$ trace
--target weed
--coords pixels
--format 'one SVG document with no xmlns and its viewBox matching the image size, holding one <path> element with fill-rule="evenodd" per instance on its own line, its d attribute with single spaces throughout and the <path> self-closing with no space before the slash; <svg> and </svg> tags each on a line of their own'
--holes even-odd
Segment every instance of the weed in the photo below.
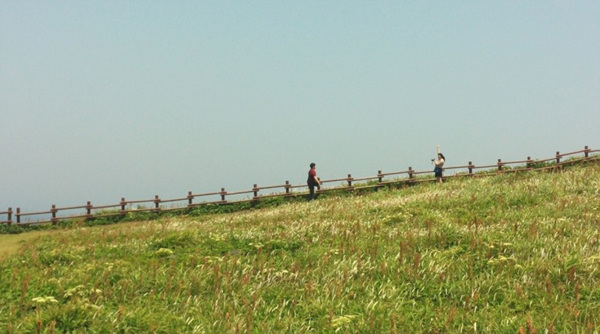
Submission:
<svg viewBox="0 0 600 334">
<path fill-rule="evenodd" d="M 460 178 L 442 185 L 426 184 L 408 188 L 383 187 L 357 196 L 332 192 L 311 203 L 301 199 L 277 199 L 220 206 L 210 205 L 159 215 L 149 212 L 117 218 L 95 227 L 73 221 L 40 238 L 25 240 L 17 253 L 0 260 L 0 299 L 0 331 L 15 333 L 44 332 L 184 332 L 188 333 L 285 332 L 358 332 L 497 333 L 571 332 L 596 333 L 600 328 L 600 272 L 599 211 L 600 165 L 573 166 L 557 173 L 500 174 L 486 178 Z"/>
</svg>

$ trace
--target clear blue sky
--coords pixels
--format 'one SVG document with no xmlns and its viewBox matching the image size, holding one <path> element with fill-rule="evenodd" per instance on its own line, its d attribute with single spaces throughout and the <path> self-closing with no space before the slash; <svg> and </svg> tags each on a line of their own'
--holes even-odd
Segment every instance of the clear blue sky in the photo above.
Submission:
<svg viewBox="0 0 600 334">
<path fill-rule="evenodd" d="M 600 149 L 600 1 L 52 1 L 4 0 L 0 2 L 0 118 L 1 122 L 0 209 L 20 207 L 24 210 L 48 209 L 50 205 L 111 204 L 126 199 L 173 198 L 193 193 L 250 189 L 252 185 L 301 184 L 305 182 L 309 163 L 315 161 L 320 178 L 363 177 L 407 168 L 428 169 L 439 143 L 450 165 L 494 163 L 497 159 L 514 160 L 551 157 L 556 151 L 576 151 L 586 146 Z"/>
</svg>

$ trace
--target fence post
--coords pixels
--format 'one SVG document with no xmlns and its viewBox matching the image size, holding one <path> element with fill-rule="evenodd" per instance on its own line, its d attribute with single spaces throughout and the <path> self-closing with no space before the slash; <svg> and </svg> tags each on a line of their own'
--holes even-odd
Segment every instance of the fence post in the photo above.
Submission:
<svg viewBox="0 0 600 334">
<path fill-rule="evenodd" d="M 586 145 L 584 149 L 584 155 L 586 160 L 588 159 L 590 150 L 587 145 Z"/>
<path fill-rule="evenodd" d="M 225 197 L 227 193 L 225 190 L 225 188 L 221 188 L 220 197 L 221 195 L 221 201 L 222 203 L 226 203 L 226 201 Z"/>
<path fill-rule="evenodd" d="M 51 221 L 53 225 L 55 225 L 57 220 L 56 218 L 57 208 L 56 210 L 56 205 L 53 204 L 51 208 L 51 212 L 52 216 Z"/>
<path fill-rule="evenodd" d="M 383 176 L 381 170 L 379 170 L 377 175 L 378 179 L 378 182 L 381 183 L 383 178 Z"/>
<path fill-rule="evenodd" d="M 498 171 L 501 172 L 502 170 L 503 163 L 502 163 L 501 159 L 498 159 L 498 164 L 497 162 L 498 167 Z"/>
<path fill-rule="evenodd" d="M 193 198 L 192 191 L 188 191 L 188 197 L 187 195 L 188 202 L 188 206 L 192 206 L 192 202 L 194 197 Z"/>
<path fill-rule="evenodd" d="M 126 209 L 125 209 L 127 202 L 126 202 L 124 197 L 122 197 L 121 200 L 120 204 L 121 206 L 121 215 L 124 216 L 126 215 Z"/>
<path fill-rule="evenodd" d="M 289 196 L 290 194 L 290 190 L 291 186 L 288 179 L 287 181 L 286 179 L 285 184 L 285 186 L 286 196 Z"/>
<path fill-rule="evenodd" d="M 8 209 L 7 215 L 8 213 L 8 226 L 11 226 L 12 222 L 12 209 L 10 206 Z"/>
<path fill-rule="evenodd" d="M 353 179 L 351 175 L 352 174 L 348 174 L 347 179 L 347 183 L 349 188 L 352 188 L 352 183 Z"/>
<path fill-rule="evenodd" d="M 254 184 L 253 187 L 253 200 L 257 200 L 258 199 L 258 195 L 259 187 L 258 189 L 257 184 Z"/>
<path fill-rule="evenodd" d="M 161 202 L 159 196 L 160 195 L 155 195 L 155 197 L 154 201 L 155 207 L 154 211 L 157 212 L 161 211 L 160 210 L 159 203 Z"/>
<path fill-rule="evenodd" d="M 530 156 L 528 156 L 527 159 L 526 168 L 529 169 L 533 166 L 532 165 L 533 161 L 532 161 Z"/>
<path fill-rule="evenodd" d="M 414 179 L 414 172 L 411 166 L 408 167 L 409 183 L 413 183 Z"/>
<path fill-rule="evenodd" d="M 17 207 L 16 212 L 16 216 L 17 224 L 20 224 L 21 222 L 21 211 L 20 207 Z"/>
<path fill-rule="evenodd" d="M 473 172 L 474 164 L 473 166 L 472 161 L 469 161 L 468 166 L 469 175 L 472 176 L 473 176 Z"/>
<path fill-rule="evenodd" d="M 91 219 L 92 217 L 91 212 L 92 208 L 91 201 L 87 201 L 86 210 L 86 219 Z"/>
<path fill-rule="evenodd" d="M 560 164 L 560 157 L 561 159 L 560 153 L 558 150 L 556 153 L 556 163 L 557 165 Z"/>
</svg>

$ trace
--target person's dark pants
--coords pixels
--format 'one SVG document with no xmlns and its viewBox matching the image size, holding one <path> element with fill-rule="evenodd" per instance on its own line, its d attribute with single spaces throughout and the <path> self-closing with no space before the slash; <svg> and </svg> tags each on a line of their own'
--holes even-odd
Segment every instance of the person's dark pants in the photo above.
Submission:
<svg viewBox="0 0 600 334">
<path fill-rule="evenodd" d="M 310 183 L 308 184 L 309 190 L 309 195 L 307 199 L 310 201 L 314 199 L 315 189 L 316 185 L 314 184 L 310 184 Z"/>
</svg>

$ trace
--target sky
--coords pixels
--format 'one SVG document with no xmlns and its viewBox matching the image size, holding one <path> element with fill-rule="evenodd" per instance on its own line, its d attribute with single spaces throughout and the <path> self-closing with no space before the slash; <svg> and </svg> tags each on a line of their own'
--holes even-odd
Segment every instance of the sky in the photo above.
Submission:
<svg viewBox="0 0 600 334">
<path fill-rule="evenodd" d="M 600 2 L 596 1 L 260 1 L 56 1 L 2 0 L 0 4 L 0 211 L 20 207 L 24 212 L 87 204 L 101 205 L 118 203 L 122 197 L 132 200 L 185 197 L 189 193 L 249 190 L 255 185 L 305 184 L 310 163 L 315 161 L 320 179 L 375 176 L 378 171 L 429 170 L 439 144 L 449 166 L 494 164 L 498 158 L 507 161 L 550 158 L 558 151 L 567 152 L 600 147 Z"/>
</svg>

